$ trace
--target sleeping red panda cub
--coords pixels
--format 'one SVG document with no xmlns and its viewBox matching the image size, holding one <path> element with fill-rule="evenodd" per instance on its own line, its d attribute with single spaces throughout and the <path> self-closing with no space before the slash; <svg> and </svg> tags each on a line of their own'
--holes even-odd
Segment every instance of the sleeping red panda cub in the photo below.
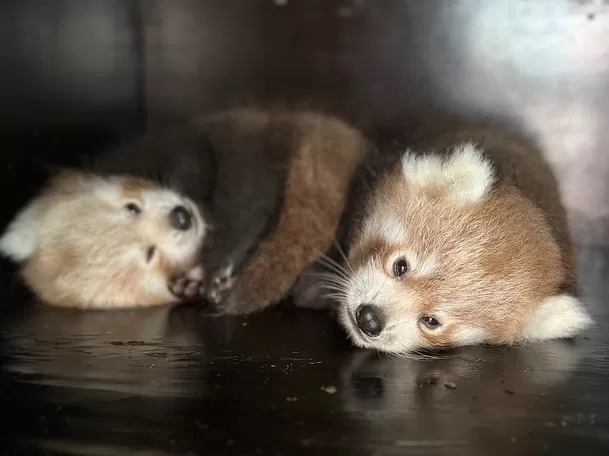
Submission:
<svg viewBox="0 0 609 456">
<path fill-rule="evenodd" d="M 358 200 L 360 207 L 346 245 L 348 252 L 344 271 L 333 279 L 332 286 L 339 302 L 339 319 L 354 343 L 359 346 L 398 354 L 421 350 L 449 348 L 481 343 L 504 344 L 572 337 L 592 323 L 577 295 L 574 255 L 557 183 L 551 169 L 538 152 L 513 138 L 483 126 L 437 123 L 404 130 L 407 146 L 388 153 L 393 146 L 375 140 L 386 156 L 396 152 L 397 158 L 388 171 L 378 174 L 367 198 Z"/>
<path fill-rule="evenodd" d="M 302 271 L 331 246 L 348 193 L 351 178 L 365 153 L 365 141 L 358 131 L 338 119 L 310 112 L 277 110 L 235 109 L 202 117 L 186 125 L 158 129 L 128 140 L 100 155 L 85 170 L 62 173 L 14 219 L 0 239 L 0 253 L 19 262 L 23 281 L 44 301 L 53 305 L 90 308 L 108 308 L 149 306 L 203 298 L 215 305 L 217 313 L 243 313 L 265 308 L 284 299 Z"/>
<path fill-rule="evenodd" d="M 160 305 L 178 301 L 177 297 L 168 289 L 167 284 L 174 274 L 191 269 L 198 259 L 197 255 L 208 228 L 199 210 L 192 200 L 170 189 L 158 186 L 149 181 L 130 177 L 104 176 L 78 171 L 63 171 L 52 178 L 40 194 L 27 204 L 9 225 L 0 241 L 0 252 L 20 264 L 20 276 L 28 287 L 44 302 L 55 306 L 90 308 L 117 308 Z"/>
</svg>

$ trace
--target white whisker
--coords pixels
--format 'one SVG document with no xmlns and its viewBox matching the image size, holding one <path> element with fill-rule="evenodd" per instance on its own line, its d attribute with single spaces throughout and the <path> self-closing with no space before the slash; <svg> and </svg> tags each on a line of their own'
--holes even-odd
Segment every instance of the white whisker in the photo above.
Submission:
<svg viewBox="0 0 609 456">
<path fill-rule="evenodd" d="M 333 260 L 326 256 L 321 256 L 317 261 L 317 262 L 331 271 L 336 274 L 346 279 L 350 279 L 350 273 L 347 271 L 339 264 Z"/>
<path fill-rule="evenodd" d="M 353 274 L 354 270 L 351 265 L 346 254 L 340 245 L 340 243 L 334 238 L 333 240 L 337 250 L 343 259 L 350 273 Z"/>
</svg>

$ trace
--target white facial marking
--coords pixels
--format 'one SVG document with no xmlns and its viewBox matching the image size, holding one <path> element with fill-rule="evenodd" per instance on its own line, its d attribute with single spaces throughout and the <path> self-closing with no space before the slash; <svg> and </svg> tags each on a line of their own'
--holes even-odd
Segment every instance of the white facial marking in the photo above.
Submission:
<svg viewBox="0 0 609 456">
<path fill-rule="evenodd" d="M 141 216 L 157 218 L 150 223 L 150 231 L 158 234 L 150 234 L 151 238 L 159 237 L 159 232 L 164 233 L 163 237 L 157 240 L 163 249 L 163 253 L 173 262 L 179 263 L 198 249 L 207 232 L 207 226 L 204 221 L 199 210 L 192 200 L 171 190 L 162 188 L 146 189 L 141 192 L 144 208 Z M 173 229 L 169 226 L 168 216 L 172 209 L 180 205 L 186 207 L 193 218 L 193 227 L 184 231 Z M 164 226 L 168 228 L 160 230 Z"/>
<path fill-rule="evenodd" d="M 530 341 L 537 341 L 572 337 L 593 324 L 592 320 L 588 313 L 579 300 L 572 296 L 566 294 L 562 294 L 546 298 L 530 317 L 523 330 L 522 339 Z"/>
<path fill-rule="evenodd" d="M 380 208 L 373 213 L 364 226 L 363 237 L 379 236 L 389 244 L 400 244 L 404 242 L 405 234 L 404 222 L 391 211 L 385 208 Z"/>
<path fill-rule="evenodd" d="M 380 268 L 371 263 L 358 269 L 347 283 L 345 299 L 340 308 L 340 320 L 354 344 L 361 347 L 378 349 L 388 352 L 404 352 L 417 348 L 420 343 L 416 316 L 408 314 L 408 306 L 404 304 L 410 299 L 408 293 L 404 291 L 397 280 L 390 277 Z M 373 338 L 366 336 L 358 327 L 356 320 L 356 309 L 363 304 L 371 304 L 379 308 L 385 321 L 380 335 Z"/>
<path fill-rule="evenodd" d="M 368 221 L 364 226 L 362 237 L 365 238 L 380 237 L 383 242 L 390 246 L 399 246 L 403 245 L 407 239 L 406 233 L 407 229 L 406 223 L 396 216 L 393 212 L 386 208 L 381 208 L 372 214 Z M 437 258 L 434 252 L 426 252 L 425 255 L 418 255 L 414 251 L 406 250 L 396 251 L 394 255 L 389 261 L 393 262 L 403 257 L 408 262 L 409 268 L 409 275 L 426 276 L 432 275 L 437 269 L 438 263 Z"/>
<path fill-rule="evenodd" d="M 430 186 L 439 186 L 445 190 L 446 198 L 456 204 L 468 204 L 477 202 L 484 198 L 494 181 L 494 172 L 490 162 L 484 157 L 481 150 L 473 143 L 464 143 L 455 147 L 451 156 L 445 158 L 434 155 L 416 155 L 411 150 L 406 151 L 402 158 L 402 171 L 409 184 L 415 189 L 423 190 Z"/>
<path fill-rule="evenodd" d="M 366 303 L 373 303 L 380 306 L 379 299 L 383 299 L 386 294 L 381 292 L 391 279 L 378 268 L 371 265 L 368 265 L 361 268 L 354 274 L 349 282 L 349 286 L 347 295 L 350 302 L 354 303 L 356 307 L 361 304 Z"/>
</svg>

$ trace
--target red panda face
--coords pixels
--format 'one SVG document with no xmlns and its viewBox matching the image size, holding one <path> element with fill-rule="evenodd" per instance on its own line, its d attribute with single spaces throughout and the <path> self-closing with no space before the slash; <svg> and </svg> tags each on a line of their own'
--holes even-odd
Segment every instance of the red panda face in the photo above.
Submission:
<svg viewBox="0 0 609 456">
<path fill-rule="evenodd" d="M 168 282 L 173 276 L 193 266 L 207 231 L 207 227 L 196 205 L 189 199 L 171 190 L 157 186 L 148 181 L 126 177 L 102 177 L 89 174 L 66 172 L 53 180 L 48 188 L 16 217 L 0 240 L 0 251 L 18 261 L 23 262 L 21 273 L 25 281 L 44 301 L 54 305 L 94 308 L 131 307 L 167 304 L 177 300 L 168 290 Z"/>
<path fill-rule="evenodd" d="M 400 172 L 386 180 L 372 200 L 358 237 L 350 247 L 345 275 L 341 283 L 340 320 L 356 345 L 396 353 L 405 353 L 423 349 L 437 349 L 481 343 L 512 343 L 523 338 L 536 339 L 562 336 L 589 323 L 589 318 L 575 298 L 554 295 L 565 274 L 559 249 L 541 212 L 515 188 L 501 183 L 496 186 L 492 167 L 473 145 L 466 144 L 456 148 L 452 157 L 443 160 L 436 156 L 416 156 L 406 153 Z M 547 319 L 547 310 L 554 308 L 557 315 Z"/>
</svg>

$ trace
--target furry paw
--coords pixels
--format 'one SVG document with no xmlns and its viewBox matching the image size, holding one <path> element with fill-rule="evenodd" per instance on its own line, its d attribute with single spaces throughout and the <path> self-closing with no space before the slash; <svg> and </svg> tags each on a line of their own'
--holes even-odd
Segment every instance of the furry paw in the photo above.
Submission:
<svg viewBox="0 0 609 456">
<path fill-rule="evenodd" d="M 202 269 L 200 267 L 196 267 L 184 275 L 178 276 L 171 280 L 169 284 L 169 291 L 182 301 L 191 301 L 200 299 L 204 296 L 205 288 L 204 286 Z"/>
<path fill-rule="evenodd" d="M 218 270 L 210 279 L 206 293 L 206 296 L 210 303 L 216 306 L 221 305 L 229 295 L 236 281 L 236 277 L 234 273 L 234 267 L 232 263 L 229 263 Z"/>
</svg>

